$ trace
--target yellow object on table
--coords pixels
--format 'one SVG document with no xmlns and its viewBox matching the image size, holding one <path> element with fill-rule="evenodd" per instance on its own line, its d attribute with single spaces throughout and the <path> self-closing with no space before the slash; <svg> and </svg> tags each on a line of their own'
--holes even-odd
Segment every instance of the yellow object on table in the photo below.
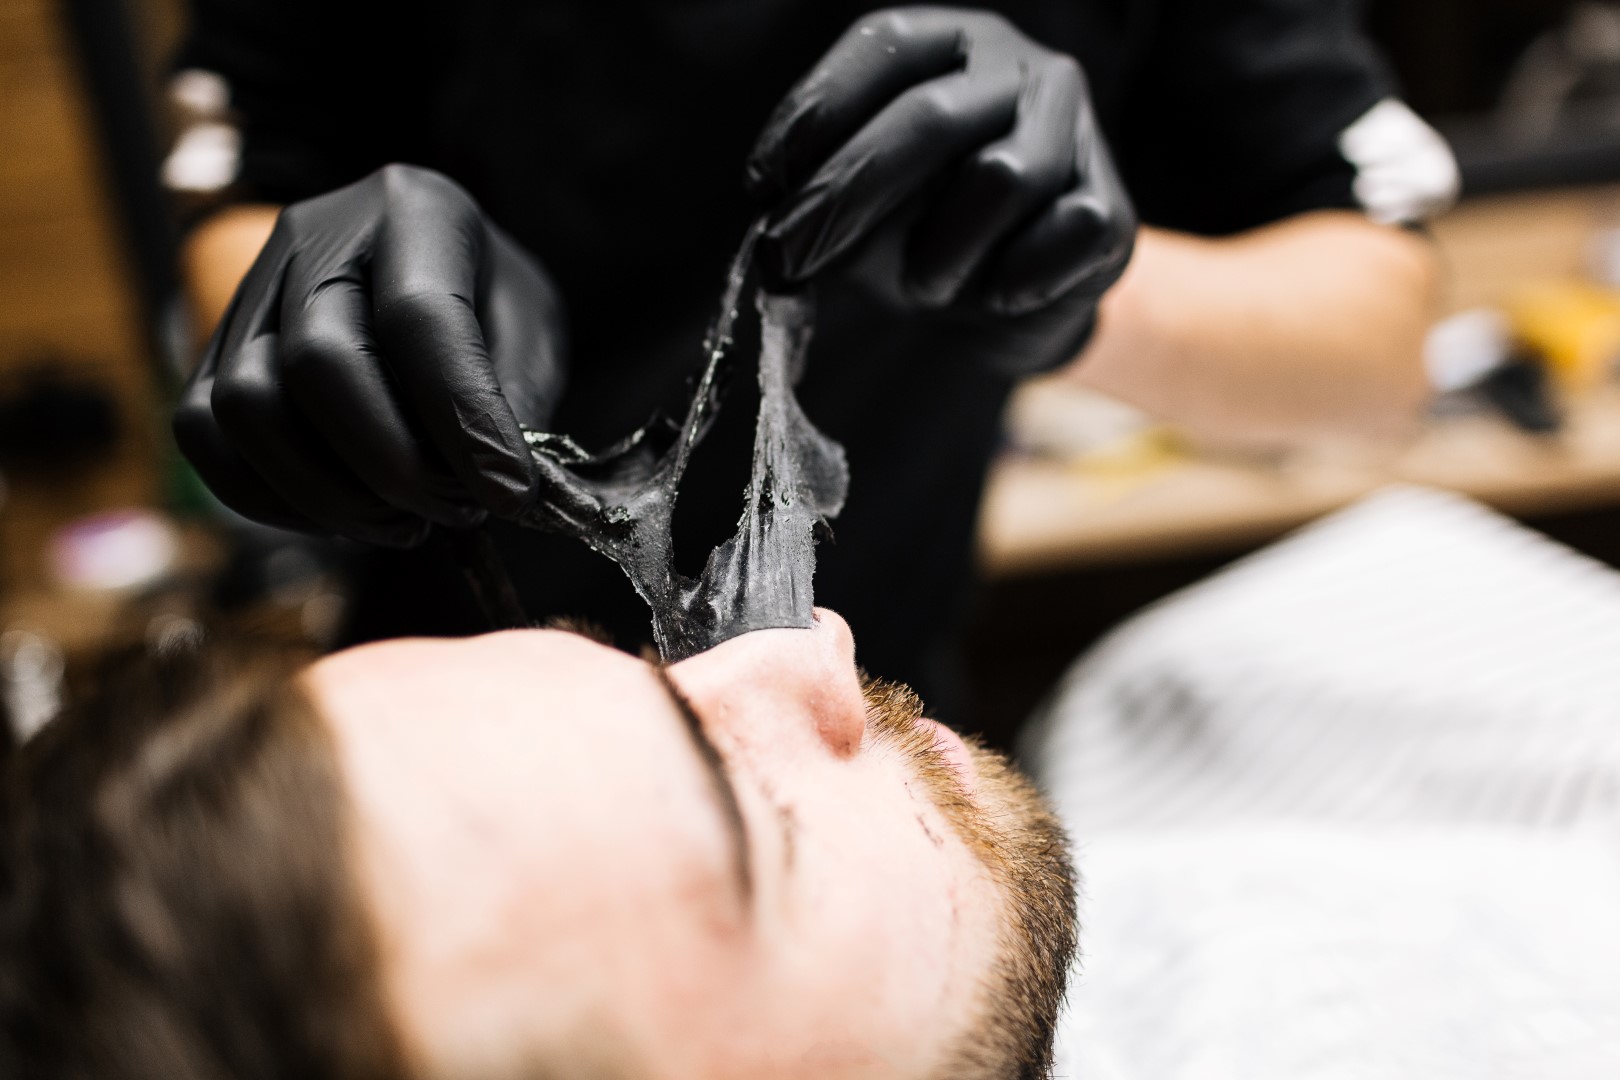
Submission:
<svg viewBox="0 0 1620 1080">
<path fill-rule="evenodd" d="M 1620 357 L 1620 292 L 1576 279 L 1540 282 L 1517 289 L 1506 307 L 1517 339 L 1545 361 L 1564 389 L 1579 392 L 1589 390 L 1606 379 Z"/>
</svg>

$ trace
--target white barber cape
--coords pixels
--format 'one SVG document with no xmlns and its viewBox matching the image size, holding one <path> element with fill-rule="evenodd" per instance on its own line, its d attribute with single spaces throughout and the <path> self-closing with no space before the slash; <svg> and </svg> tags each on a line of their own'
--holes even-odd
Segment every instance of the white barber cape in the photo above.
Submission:
<svg viewBox="0 0 1620 1080">
<path fill-rule="evenodd" d="M 1114 633 L 1071 671 L 1025 745 L 1026 755 L 1075 835 L 1082 878 L 1082 949 L 1060 1035 L 1057 1077 L 1120 1080 L 1620 1080 L 1620 575 L 1459 497 L 1403 487 L 1374 496 L 1164 602 Z"/>
</svg>

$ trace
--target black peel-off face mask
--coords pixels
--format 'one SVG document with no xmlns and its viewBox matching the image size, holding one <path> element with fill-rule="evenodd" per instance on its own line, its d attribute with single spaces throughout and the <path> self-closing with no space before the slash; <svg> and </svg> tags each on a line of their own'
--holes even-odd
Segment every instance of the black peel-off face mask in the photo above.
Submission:
<svg viewBox="0 0 1620 1080">
<path fill-rule="evenodd" d="M 718 411 L 723 367 L 761 224 L 749 231 L 731 266 L 721 310 L 705 345 L 707 360 L 681 424 L 660 417 L 602 453 L 588 453 L 564 434 L 525 433 L 541 477 L 537 499 L 518 520 L 523 525 L 574 537 L 619 564 L 651 611 L 656 644 L 663 659 L 674 663 L 751 630 L 774 628 L 807 628 L 812 625 L 815 542 L 842 508 L 848 485 L 848 468 L 842 447 L 814 428 L 801 409 L 793 391 L 803 372 L 815 315 L 810 294 L 780 295 L 758 289 L 755 299 L 762 331 L 757 373 L 761 398 L 742 516 L 734 536 L 714 549 L 697 580 L 678 573 L 673 564 L 672 526 L 678 490 L 692 453 Z"/>
</svg>

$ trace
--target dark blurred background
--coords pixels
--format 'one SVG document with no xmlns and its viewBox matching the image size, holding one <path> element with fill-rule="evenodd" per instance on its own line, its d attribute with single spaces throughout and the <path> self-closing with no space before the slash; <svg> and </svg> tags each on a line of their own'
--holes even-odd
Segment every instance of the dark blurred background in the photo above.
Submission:
<svg viewBox="0 0 1620 1080">
<path fill-rule="evenodd" d="M 1421 443 L 1362 458 L 1310 453 L 1255 459 L 1197 445 L 1125 409 L 1036 387 L 1014 404 L 1007 453 L 985 511 L 983 587 L 968 666 L 978 726 L 1004 736 L 1077 652 L 1129 612 L 1292 527 L 1394 478 L 1457 488 L 1527 519 L 1613 563 L 1620 488 L 1620 409 L 1611 372 L 1620 344 L 1620 16 L 1620 4 L 1580 0 L 1377 0 L 1368 15 L 1417 109 L 1451 138 L 1464 168 L 1465 202 L 1433 230 L 1453 274 L 1444 314 L 1457 317 L 1431 349 L 1436 413 Z M 233 521 L 213 507 L 167 446 L 165 405 L 195 346 L 177 290 L 175 195 L 159 179 L 185 117 L 165 62 L 185 24 L 182 0 L 7 0 L 0 8 L 0 524 L 0 691 L 24 727 L 46 715 L 76 666 L 112 642 L 143 638 L 157 647 L 223 618 L 256 619 L 319 647 L 343 622 L 342 552 Z"/>
<path fill-rule="evenodd" d="M 1620 13 L 1613 4 L 1581 0 L 1374 0 L 1369 7 L 1369 23 L 1397 69 L 1412 107 L 1437 122 L 1457 147 L 1474 194 L 1523 186 L 1600 179 L 1613 173 L 1620 121 L 1614 106 L 1620 91 Z"/>
<path fill-rule="evenodd" d="M 1370 6 L 1368 22 L 1401 73 L 1408 102 L 1423 115 L 1444 117 L 1486 112 L 1496 107 L 1511 71 L 1524 59 L 1530 42 L 1566 23 L 1569 14 L 1582 0 L 1376 0 Z"/>
</svg>

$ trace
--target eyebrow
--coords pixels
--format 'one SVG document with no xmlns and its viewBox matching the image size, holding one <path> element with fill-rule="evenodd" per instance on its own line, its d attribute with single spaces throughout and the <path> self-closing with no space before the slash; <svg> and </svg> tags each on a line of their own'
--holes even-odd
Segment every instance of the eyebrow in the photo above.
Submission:
<svg viewBox="0 0 1620 1080">
<path fill-rule="evenodd" d="M 669 676 L 666 667 L 662 664 L 653 666 L 658 679 L 681 717 L 685 728 L 709 777 L 731 843 L 733 870 L 737 888 L 746 906 L 755 894 L 750 842 L 747 826 L 730 772 L 725 760 L 707 733 L 700 718 L 690 702 Z"/>
</svg>

